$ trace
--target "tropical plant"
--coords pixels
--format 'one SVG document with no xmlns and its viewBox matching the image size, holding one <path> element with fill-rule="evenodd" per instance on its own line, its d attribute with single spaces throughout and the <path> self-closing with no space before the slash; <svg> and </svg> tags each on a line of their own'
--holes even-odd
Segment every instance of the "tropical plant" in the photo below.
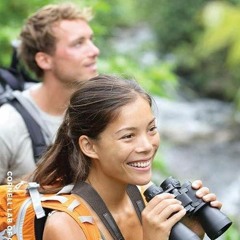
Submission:
<svg viewBox="0 0 240 240">
<path fill-rule="evenodd" d="M 198 45 L 198 52 L 201 52 L 201 56 L 205 59 L 214 54 L 219 53 L 224 53 L 225 58 L 223 62 L 224 68 L 229 74 L 230 79 L 226 77 L 226 84 L 227 86 L 225 91 L 226 95 L 235 96 L 236 105 L 240 110 L 240 72 L 239 68 L 240 62 L 240 34 L 239 30 L 240 14 L 240 6 L 235 6 L 229 3 L 216 1 L 217 2 L 211 2 L 205 6 L 202 16 L 204 28 L 205 30 L 202 36 L 201 40 Z"/>
</svg>

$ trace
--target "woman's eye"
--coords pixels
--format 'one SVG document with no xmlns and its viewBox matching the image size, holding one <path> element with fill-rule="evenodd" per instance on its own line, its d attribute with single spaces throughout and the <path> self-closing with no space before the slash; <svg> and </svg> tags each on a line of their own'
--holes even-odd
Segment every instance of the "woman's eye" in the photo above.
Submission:
<svg viewBox="0 0 240 240">
<path fill-rule="evenodd" d="M 123 135 L 122 139 L 129 139 L 133 137 L 133 135 L 131 134 L 129 134 L 124 136 Z"/>
<path fill-rule="evenodd" d="M 157 131 L 157 127 L 156 126 L 152 126 L 150 129 L 151 132 L 153 132 Z"/>
</svg>

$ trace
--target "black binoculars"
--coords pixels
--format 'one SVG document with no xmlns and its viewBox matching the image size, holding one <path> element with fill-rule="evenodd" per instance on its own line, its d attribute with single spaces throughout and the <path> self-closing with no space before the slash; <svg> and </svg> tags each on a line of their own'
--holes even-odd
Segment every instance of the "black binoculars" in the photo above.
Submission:
<svg viewBox="0 0 240 240">
<path fill-rule="evenodd" d="M 191 186 L 190 180 L 181 185 L 180 182 L 172 177 L 165 179 L 159 187 L 155 185 L 151 185 L 144 193 L 147 202 L 157 195 L 163 193 L 170 193 L 174 195 L 176 199 L 178 199 L 186 210 L 188 216 L 195 216 L 210 239 L 213 240 L 220 236 L 230 227 L 232 223 L 230 219 L 223 213 L 217 208 L 212 207 L 206 202 L 196 196 L 196 191 Z M 171 231 L 169 239 L 172 240 L 199 240 L 200 238 L 192 231 L 179 221 L 178 223 L 174 225 Z"/>
</svg>

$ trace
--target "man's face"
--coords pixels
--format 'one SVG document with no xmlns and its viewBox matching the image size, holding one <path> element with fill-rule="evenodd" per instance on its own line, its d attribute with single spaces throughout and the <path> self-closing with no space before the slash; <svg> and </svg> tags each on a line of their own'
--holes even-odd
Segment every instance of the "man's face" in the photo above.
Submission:
<svg viewBox="0 0 240 240">
<path fill-rule="evenodd" d="M 52 66 L 51 70 L 53 75 L 63 83 L 71 83 L 89 79 L 97 75 L 97 58 L 99 54 L 99 50 L 94 44 L 92 40 L 93 34 L 92 30 L 86 21 L 78 19 L 80 20 L 65 20 L 61 21 L 53 27 L 53 31 L 57 40 L 56 41 L 56 48 L 54 53 L 51 57 L 52 61 Z"/>
</svg>

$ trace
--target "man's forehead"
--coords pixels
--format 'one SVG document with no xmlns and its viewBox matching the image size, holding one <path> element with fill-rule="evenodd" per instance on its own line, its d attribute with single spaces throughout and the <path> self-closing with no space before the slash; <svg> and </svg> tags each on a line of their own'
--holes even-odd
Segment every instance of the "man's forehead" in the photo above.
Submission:
<svg viewBox="0 0 240 240">
<path fill-rule="evenodd" d="M 57 34 L 58 33 L 63 33 L 71 31 L 71 29 L 77 29 L 81 30 L 84 26 L 85 27 L 91 28 L 90 27 L 87 21 L 83 19 L 71 19 L 73 20 L 63 19 L 65 20 L 60 20 L 54 23 L 53 22 L 52 29 L 53 33 Z"/>
</svg>

